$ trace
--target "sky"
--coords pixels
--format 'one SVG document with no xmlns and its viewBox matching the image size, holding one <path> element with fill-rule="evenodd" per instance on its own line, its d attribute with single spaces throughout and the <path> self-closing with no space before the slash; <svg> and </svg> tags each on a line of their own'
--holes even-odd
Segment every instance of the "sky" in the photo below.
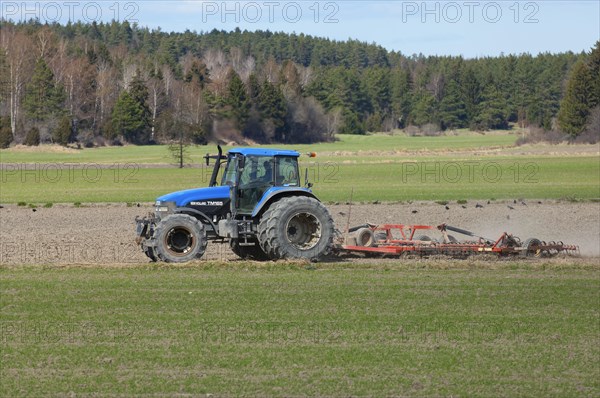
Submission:
<svg viewBox="0 0 600 398">
<path fill-rule="evenodd" d="M 398 51 L 406 55 L 418 54 L 431 55 L 461 55 L 468 58 L 509 54 L 576 51 L 589 51 L 600 38 L 600 0 L 484 1 L 297 1 L 278 0 L 250 1 L 206 1 L 194 0 L 154 1 L 64 1 L 3 1 L 0 6 L 3 19 L 19 20 L 37 18 L 43 21 L 65 23 L 69 20 L 94 21 L 126 20 L 151 28 L 159 28 L 163 31 L 198 31 L 245 29 L 279 31 L 304 34 L 338 40 L 356 39 L 360 41 L 379 44 L 389 50 Z"/>
</svg>

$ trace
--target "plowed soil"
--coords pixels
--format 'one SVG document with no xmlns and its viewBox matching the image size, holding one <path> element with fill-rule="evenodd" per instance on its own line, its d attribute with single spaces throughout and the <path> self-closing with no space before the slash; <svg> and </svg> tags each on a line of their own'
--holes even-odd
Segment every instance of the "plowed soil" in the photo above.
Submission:
<svg viewBox="0 0 600 398">
<path fill-rule="evenodd" d="M 90 264 L 107 265 L 111 264 L 144 263 L 149 261 L 134 243 L 135 233 L 134 217 L 145 215 L 153 210 L 151 204 L 129 207 L 119 204 L 97 204 L 78 208 L 68 205 L 34 209 L 9 205 L 0 209 L 0 264 Z M 450 202 L 447 206 L 429 202 L 416 202 L 409 204 L 355 204 L 350 209 L 348 205 L 330 205 L 329 209 L 339 230 L 344 232 L 350 215 L 350 225 L 393 223 L 437 225 L 443 223 L 473 231 L 481 236 L 496 238 L 506 231 L 524 239 L 532 237 L 547 241 L 551 240 L 580 245 L 582 256 L 591 258 L 592 263 L 597 261 L 600 254 L 600 203 L 576 203 L 545 201 L 479 203 L 472 201 L 462 205 Z M 208 249 L 203 260 L 237 261 L 237 257 L 229 251 L 228 245 L 209 242 Z M 378 261 L 398 261 L 393 258 Z"/>
</svg>

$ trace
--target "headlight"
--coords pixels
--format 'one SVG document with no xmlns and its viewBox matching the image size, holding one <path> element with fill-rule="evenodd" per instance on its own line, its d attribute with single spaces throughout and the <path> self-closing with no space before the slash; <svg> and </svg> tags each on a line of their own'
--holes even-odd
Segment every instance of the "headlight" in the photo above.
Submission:
<svg viewBox="0 0 600 398">
<path fill-rule="evenodd" d="M 155 204 L 155 212 L 158 213 L 166 213 L 173 212 L 176 206 L 175 202 L 165 202 L 157 201 Z"/>
</svg>

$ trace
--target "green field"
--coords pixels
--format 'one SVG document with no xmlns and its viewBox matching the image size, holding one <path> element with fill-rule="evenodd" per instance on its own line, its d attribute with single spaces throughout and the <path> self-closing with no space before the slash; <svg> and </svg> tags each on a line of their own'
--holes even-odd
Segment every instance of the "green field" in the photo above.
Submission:
<svg viewBox="0 0 600 398">
<path fill-rule="evenodd" d="M 315 184 L 314 191 L 323 200 L 328 202 L 347 201 L 353 189 L 353 199 L 357 201 L 383 201 L 394 202 L 412 200 L 437 200 L 533 198 L 546 199 L 576 198 L 581 199 L 600 198 L 600 163 L 596 157 L 538 157 L 526 159 L 515 157 L 475 158 L 464 160 L 397 160 L 393 162 L 365 164 L 328 161 L 321 163 L 302 163 L 309 171 L 309 179 Z M 0 203 L 26 202 L 31 203 L 150 202 L 162 194 L 188 188 L 207 186 L 210 174 L 210 169 L 143 168 L 123 165 L 116 168 L 102 168 L 98 167 L 58 169 L 39 165 L 35 170 L 20 170 L 17 165 L 7 165 L 1 177 Z"/>
<path fill-rule="evenodd" d="M 3 396 L 124 395 L 180 396 L 213 394 L 223 396 L 600 396 L 598 270 L 593 266 L 505 263 L 493 264 L 490 270 L 462 262 L 444 265 L 454 269 L 434 269 L 435 263 L 418 264 L 301 266 L 292 264 L 260 265 L 250 263 L 220 264 L 203 263 L 188 267 L 130 266 L 119 268 L 68 268 L 36 267 L 0 268 L 1 362 L 0 392 Z"/>
<path fill-rule="evenodd" d="M 393 136 L 389 135 L 362 136 L 354 135 L 339 135 L 337 142 L 308 145 L 261 145 L 257 147 L 274 148 L 287 148 L 297 150 L 302 153 L 314 151 L 318 153 L 371 151 L 417 151 L 424 150 L 438 152 L 444 152 L 450 150 L 463 150 L 508 147 L 513 146 L 517 138 L 517 134 L 501 134 L 497 133 L 485 135 L 473 133 L 464 133 L 457 136 L 423 137 L 409 137 L 403 134 Z M 62 151 L 37 151 L 27 152 L 11 150 L 0 150 L 0 162 L 5 163 L 37 162 L 44 163 L 58 162 L 63 163 L 95 163 L 107 165 L 131 162 L 142 164 L 151 164 L 172 163 L 172 159 L 166 146 L 149 146 L 104 147 L 89 149 L 73 150 L 68 152 Z M 190 146 L 188 152 L 189 162 L 196 165 L 204 162 L 202 157 L 207 153 L 216 153 L 216 144 L 205 146 Z M 231 148 L 223 145 L 224 152 Z"/>
<path fill-rule="evenodd" d="M 413 200 L 507 199 L 516 197 L 547 199 L 587 199 L 600 198 L 600 163 L 596 156 L 522 156 L 511 154 L 517 133 L 494 133 L 484 135 L 462 131 L 458 136 L 424 137 L 409 137 L 405 135 L 340 136 L 338 142 L 313 145 L 292 145 L 286 147 L 303 152 L 316 151 L 318 155 L 317 159 L 302 158 L 302 168 L 308 168 L 310 179 L 315 185 L 314 190 L 322 200 L 330 202 L 346 201 L 354 190 L 353 198 L 357 201 L 386 201 L 393 202 Z M 202 156 L 208 152 L 215 152 L 214 146 L 190 148 L 188 161 L 194 168 L 175 169 L 171 166 L 167 148 L 163 146 L 126 146 L 64 151 L 48 150 L 21 151 L 17 150 L 0 150 L 0 160 L 3 165 L 1 179 L 0 202 L 4 203 L 143 202 L 150 202 L 162 194 L 192 187 L 207 186 L 211 170 L 202 166 Z M 502 153 L 494 153 L 499 148 L 504 148 Z"/>
<path fill-rule="evenodd" d="M 0 266 L 0 396 L 309 396 L 600 396 L 600 319 L 598 266 L 587 260 L 550 260 L 546 262 L 409 260 L 340 262 L 334 264 L 214 262 L 205 261 L 183 266 L 151 265 L 56 266 L 44 265 Z M 595 155 L 517 155 L 513 146 L 516 134 L 463 134 L 448 137 L 344 136 L 337 143 L 289 147 L 303 152 L 316 151 L 321 156 L 301 161 L 322 201 L 345 202 L 353 191 L 354 202 L 386 201 L 530 198 L 600 199 L 600 163 Z M 201 156 L 216 149 L 212 146 L 191 148 L 192 168 L 176 169 L 171 166 L 165 146 L 61 150 L 0 150 L 1 174 L 0 203 L 150 202 L 163 193 L 207 185 L 210 169 L 199 167 Z"/>
</svg>

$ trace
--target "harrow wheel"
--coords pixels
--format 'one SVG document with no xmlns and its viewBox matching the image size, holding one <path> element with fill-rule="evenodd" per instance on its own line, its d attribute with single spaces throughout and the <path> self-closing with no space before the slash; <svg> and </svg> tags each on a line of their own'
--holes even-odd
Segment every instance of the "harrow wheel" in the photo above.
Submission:
<svg viewBox="0 0 600 398">
<path fill-rule="evenodd" d="M 525 256 L 530 257 L 540 258 L 545 256 L 545 251 L 540 247 L 542 243 L 539 239 L 533 238 L 529 238 L 524 242 L 523 246 L 525 249 Z"/>
<path fill-rule="evenodd" d="M 376 238 L 374 233 L 371 229 L 367 228 L 360 228 L 356 233 L 356 245 L 359 246 L 367 247 L 371 247 L 375 246 L 376 242 Z"/>
<path fill-rule="evenodd" d="M 432 242 L 432 240 L 429 236 L 425 235 L 421 235 L 417 237 L 414 239 L 418 241 Z"/>
</svg>

